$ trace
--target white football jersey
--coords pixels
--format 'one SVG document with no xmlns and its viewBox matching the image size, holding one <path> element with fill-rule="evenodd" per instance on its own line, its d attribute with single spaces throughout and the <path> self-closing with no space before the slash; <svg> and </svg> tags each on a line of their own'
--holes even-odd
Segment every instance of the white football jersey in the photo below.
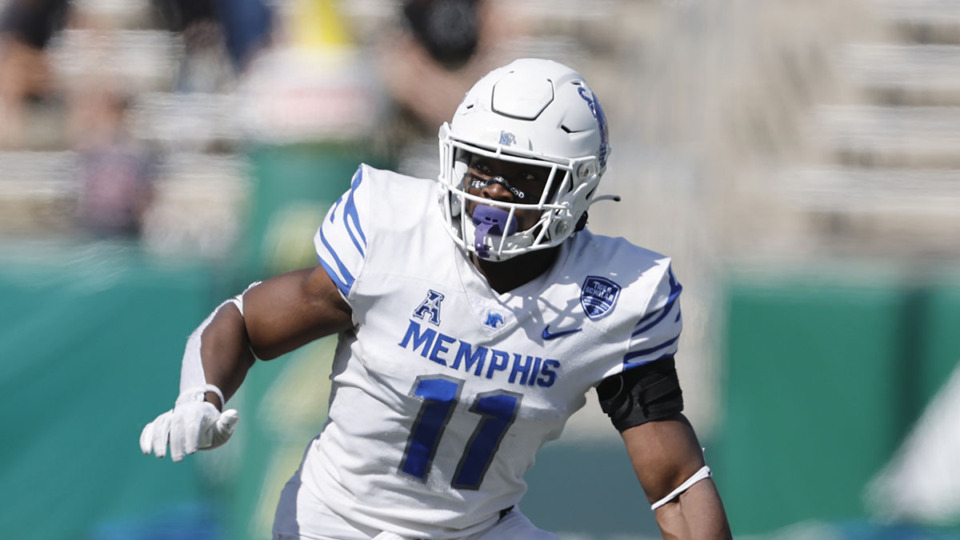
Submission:
<svg viewBox="0 0 960 540">
<path fill-rule="evenodd" d="M 545 274 L 504 295 L 495 292 L 448 236 L 437 205 L 437 183 L 361 166 L 349 190 L 332 208 L 314 238 L 319 259 L 352 308 L 355 329 L 341 335 L 333 367 L 329 422 L 306 453 L 300 479 L 305 489 L 338 513 L 361 525 L 413 538 L 458 538 L 495 524 L 501 510 L 516 505 L 527 488 L 522 476 L 534 463 L 535 453 L 547 441 L 559 436 L 568 418 L 585 403 L 585 393 L 607 376 L 675 353 L 681 328 L 678 284 L 665 257 L 625 241 L 581 231 L 562 246 L 556 264 Z"/>
</svg>

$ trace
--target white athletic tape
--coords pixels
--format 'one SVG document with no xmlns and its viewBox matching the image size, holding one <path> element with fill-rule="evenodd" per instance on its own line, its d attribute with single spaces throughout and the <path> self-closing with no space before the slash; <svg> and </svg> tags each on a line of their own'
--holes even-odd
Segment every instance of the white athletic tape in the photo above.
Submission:
<svg viewBox="0 0 960 540">
<path fill-rule="evenodd" d="M 682 484 L 665 497 L 655 503 L 650 507 L 654 511 L 673 500 L 696 483 L 704 479 L 712 476 L 712 472 L 706 465 L 701 468 Z"/>
<path fill-rule="evenodd" d="M 185 394 L 190 391 L 205 387 L 208 383 L 205 377 L 201 356 L 201 339 L 203 332 L 213 319 L 216 314 L 227 304 L 234 304 L 243 317 L 243 294 L 261 282 L 257 281 L 253 283 L 242 293 L 221 303 L 194 331 L 188 338 L 182 361 L 180 384 L 180 395 Z M 225 402 L 222 394 L 216 386 L 210 385 L 215 391 L 221 399 L 221 407 L 225 407 Z"/>
<path fill-rule="evenodd" d="M 177 399 L 177 404 L 192 401 L 204 401 L 206 392 L 212 392 L 216 394 L 220 400 L 220 405 L 221 409 L 225 409 L 225 400 L 224 395 L 220 389 L 216 386 L 211 384 L 206 384 L 188 389 L 180 393 Z"/>
</svg>

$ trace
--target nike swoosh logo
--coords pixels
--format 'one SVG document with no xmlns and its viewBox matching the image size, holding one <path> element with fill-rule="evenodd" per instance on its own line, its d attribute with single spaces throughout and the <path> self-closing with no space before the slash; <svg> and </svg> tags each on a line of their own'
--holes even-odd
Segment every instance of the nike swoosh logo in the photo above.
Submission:
<svg viewBox="0 0 960 540">
<path fill-rule="evenodd" d="M 579 332 L 583 329 L 581 328 L 577 328 L 569 330 L 565 330 L 552 333 L 549 330 L 549 324 L 544 328 L 541 336 L 543 340 L 551 340 L 568 335 Z"/>
</svg>

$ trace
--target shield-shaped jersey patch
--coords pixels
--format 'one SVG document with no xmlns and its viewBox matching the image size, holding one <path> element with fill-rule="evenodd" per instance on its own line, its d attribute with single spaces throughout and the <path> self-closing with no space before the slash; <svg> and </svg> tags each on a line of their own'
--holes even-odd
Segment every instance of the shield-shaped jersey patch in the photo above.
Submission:
<svg viewBox="0 0 960 540">
<path fill-rule="evenodd" d="M 621 286 L 606 278 L 594 276 L 588 276 L 583 284 L 580 297 L 580 303 L 588 317 L 593 320 L 597 320 L 603 317 L 613 310 L 618 299 L 621 290 Z"/>
</svg>

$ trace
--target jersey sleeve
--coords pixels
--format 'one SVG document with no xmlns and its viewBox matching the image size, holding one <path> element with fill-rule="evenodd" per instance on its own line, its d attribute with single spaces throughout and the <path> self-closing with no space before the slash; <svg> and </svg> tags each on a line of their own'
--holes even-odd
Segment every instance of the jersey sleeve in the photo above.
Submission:
<svg viewBox="0 0 960 540">
<path fill-rule="evenodd" d="M 624 370 L 674 355 L 677 351 L 682 325 L 679 297 L 682 287 L 676 279 L 671 268 L 668 266 L 653 293 L 644 314 L 636 323 L 631 334 L 627 351 L 623 359 Z"/>
<path fill-rule="evenodd" d="M 361 165 L 353 176 L 350 188 L 331 207 L 314 237 L 314 243 L 319 261 L 337 287 L 344 298 L 348 298 L 355 281 L 363 266 L 368 242 L 368 234 L 372 231 L 371 217 L 368 209 L 370 182 L 365 180 L 364 173 L 365 167 Z"/>
</svg>

